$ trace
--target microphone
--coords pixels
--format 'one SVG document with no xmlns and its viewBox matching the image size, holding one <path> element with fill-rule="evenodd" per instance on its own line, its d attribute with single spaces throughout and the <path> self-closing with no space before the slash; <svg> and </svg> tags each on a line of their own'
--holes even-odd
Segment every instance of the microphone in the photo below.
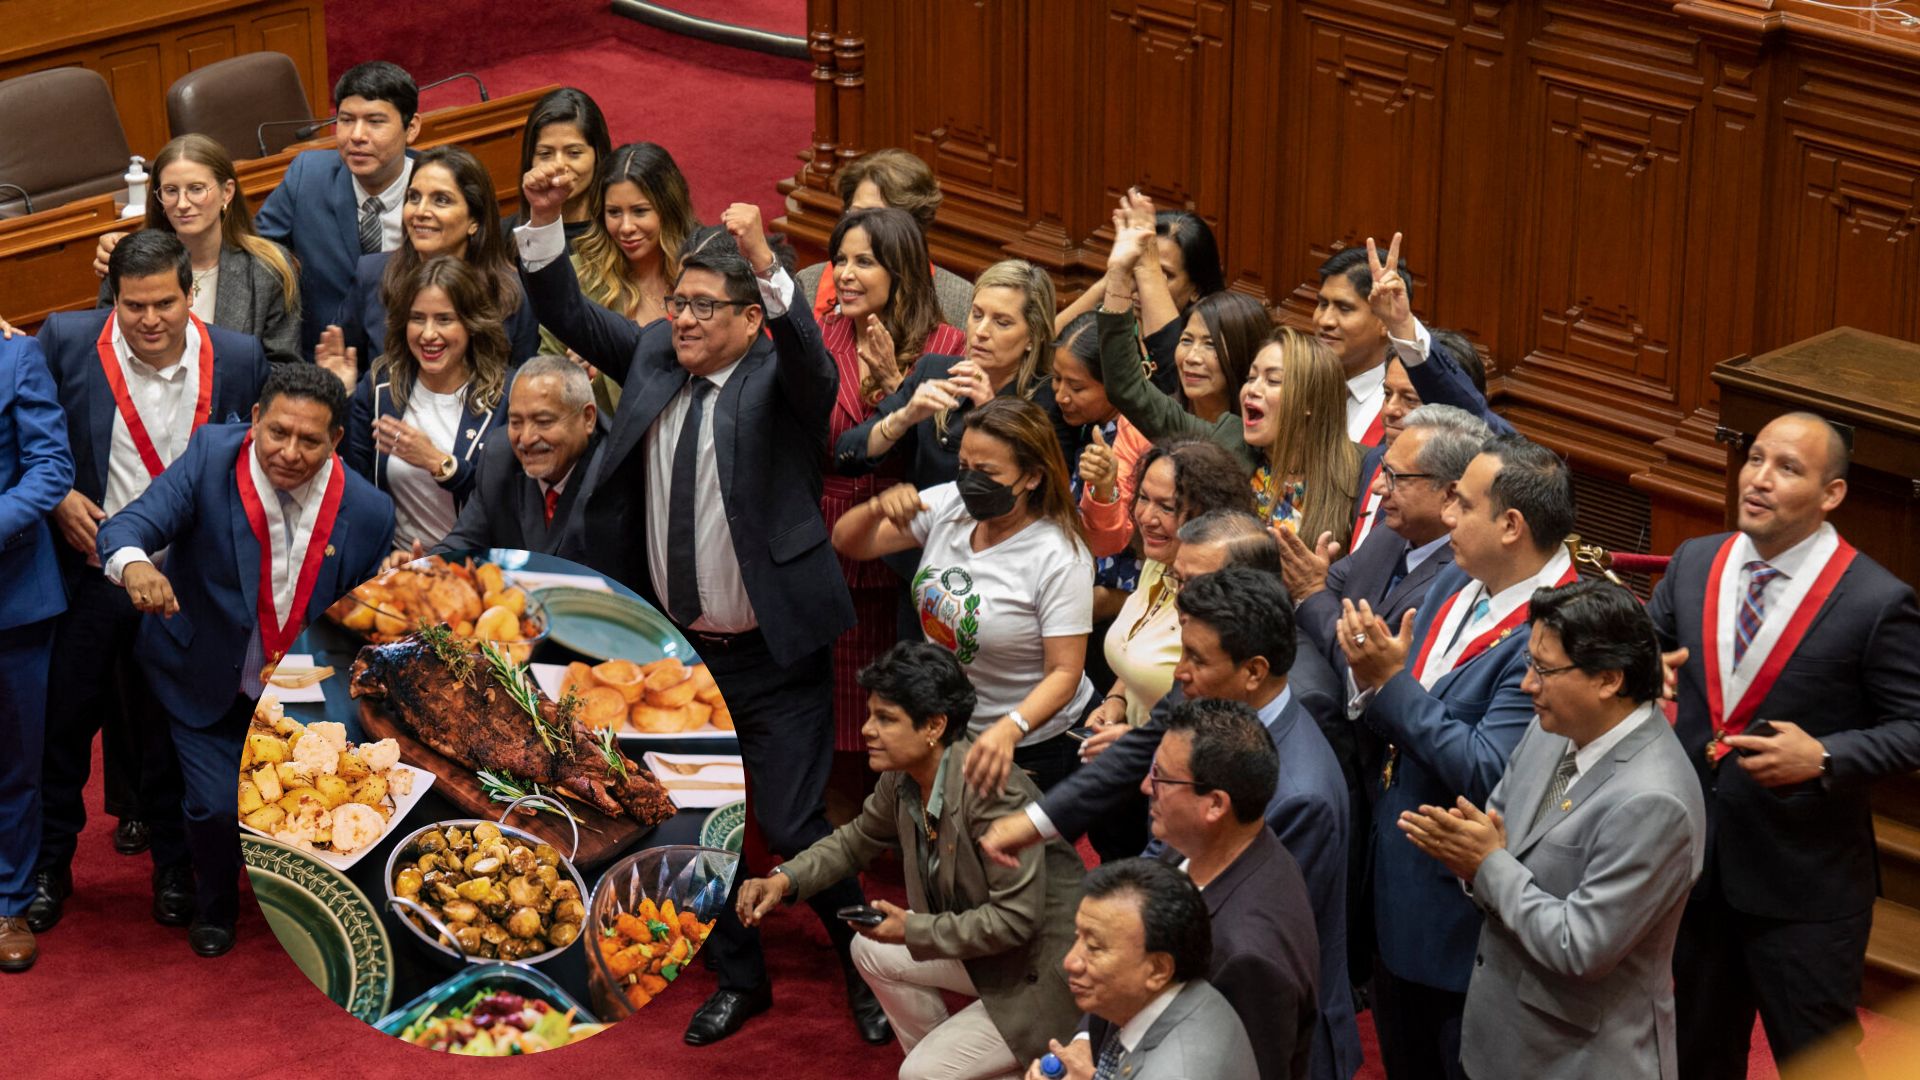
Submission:
<svg viewBox="0 0 1920 1080">
<path fill-rule="evenodd" d="M 462 72 L 438 80 L 425 86 L 419 87 L 419 92 L 423 93 L 456 80 L 465 79 L 473 81 L 478 89 L 480 101 L 485 102 L 491 100 L 484 84 L 475 74 L 468 72 Z"/>
<path fill-rule="evenodd" d="M 35 213 L 30 195 L 24 188 L 12 183 L 0 183 L 0 191 L 11 190 L 18 193 L 24 205 L 26 215 Z"/>
<path fill-rule="evenodd" d="M 270 121 L 257 125 L 256 136 L 260 156 L 264 157 L 270 154 L 265 139 L 265 133 L 267 128 L 294 125 L 305 125 L 294 132 L 294 142 L 303 141 L 310 138 L 324 127 L 335 122 L 335 118 L 330 117 L 317 120 L 309 118 Z"/>
</svg>

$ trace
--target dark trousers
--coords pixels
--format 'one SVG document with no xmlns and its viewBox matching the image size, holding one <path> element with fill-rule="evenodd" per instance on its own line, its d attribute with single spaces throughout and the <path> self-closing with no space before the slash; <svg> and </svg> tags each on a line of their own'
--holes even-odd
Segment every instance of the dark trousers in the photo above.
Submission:
<svg viewBox="0 0 1920 1080">
<path fill-rule="evenodd" d="M 1461 1023 L 1466 995 L 1399 978 L 1376 958 L 1373 967 L 1371 1000 L 1384 1069 L 1391 1080 L 1463 1080 L 1465 1075 L 1460 1064 Z"/>
<path fill-rule="evenodd" d="M 0 917 L 23 915 L 32 895 L 31 882 L 40 843 L 42 745 L 46 712 L 46 694 L 54 620 L 48 619 L 0 631 L 0 824 L 0 887 Z"/>
<path fill-rule="evenodd" d="M 69 580 L 69 609 L 55 620 L 43 760 L 43 819 L 37 869 L 69 866 L 86 821 L 83 795 L 90 773 L 94 735 L 105 731 L 103 754 L 122 763 L 129 776 L 137 777 L 131 806 L 116 807 L 109 791 L 109 810 L 140 818 L 150 826 L 155 867 L 185 862 L 189 856 L 180 813 L 181 781 L 165 719 L 153 705 L 133 658 L 135 634 L 141 619 L 122 588 L 113 585 L 95 570 Z"/>
<path fill-rule="evenodd" d="M 1857 1045 L 1862 1035 L 1856 1012 L 1872 915 L 1871 910 L 1844 919 L 1819 922 L 1795 922 L 1748 915 L 1728 906 L 1716 880 L 1703 879 L 1684 914 L 1675 947 L 1676 1035 L 1681 1080 L 1714 1080 L 1747 1077 L 1752 1028 L 1757 1010 L 1776 1061 L 1783 1062 L 1837 1035 Z M 1856 1057 L 1847 1072 L 1823 1072 L 1823 1076 L 1862 1076 Z M 1835 1067 L 1823 1058 L 1823 1069 Z"/>
<path fill-rule="evenodd" d="M 830 649 L 822 649 L 785 668 L 776 663 L 757 633 L 736 636 L 730 645 L 722 645 L 690 632 L 688 637 L 710 670 L 732 713 L 749 786 L 749 808 L 770 849 L 782 857 L 792 857 L 830 833 L 824 799 L 832 758 L 833 723 Z M 744 927 L 733 912 L 739 883 L 768 869 L 750 870 L 743 858 L 735 877 L 735 887 L 707 947 L 723 990 L 749 991 L 768 981 L 758 929 Z M 820 917 L 837 949 L 844 955 L 851 944 L 852 931 L 833 915 L 839 908 L 865 902 L 857 877 L 849 877 L 810 898 L 808 903 Z"/>
<path fill-rule="evenodd" d="M 250 698 L 240 694 L 212 726 L 195 728 L 173 719 L 170 730 L 184 784 L 182 808 L 195 877 L 197 922 L 233 925 L 238 915 L 238 876 L 241 864 L 237 810 L 237 779 L 242 748 L 254 706 Z"/>
<path fill-rule="evenodd" d="M 1043 794 L 1079 767 L 1078 752 L 1079 742 L 1063 733 L 1039 743 L 1015 747 L 1013 758 L 1014 767 L 1024 770 Z"/>
</svg>

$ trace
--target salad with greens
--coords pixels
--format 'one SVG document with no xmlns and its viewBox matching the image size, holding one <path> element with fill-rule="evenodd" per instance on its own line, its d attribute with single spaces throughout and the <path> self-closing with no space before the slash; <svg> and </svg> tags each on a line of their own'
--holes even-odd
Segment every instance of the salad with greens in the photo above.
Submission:
<svg viewBox="0 0 1920 1080">
<path fill-rule="evenodd" d="M 438 1007 L 426 1011 L 399 1034 L 404 1040 L 434 1050 L 466 1056 L 510 1056 L 538 1052 L 562 1046 L 599 1030 L 601 1025 L 572 1025 L 573 1009 L 562 1013 L 543 1000 L 497 990 L 479 990 L 462 1006 L 436 1016 Z"/>
</svg>

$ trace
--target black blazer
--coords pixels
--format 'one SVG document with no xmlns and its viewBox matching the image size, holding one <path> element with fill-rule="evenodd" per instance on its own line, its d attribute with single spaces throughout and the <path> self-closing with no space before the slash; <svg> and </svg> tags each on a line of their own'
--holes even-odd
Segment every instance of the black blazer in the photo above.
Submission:
<svg viewBox="0 0 1920 1080">
<path fill-rule="evenodd" d="M 1303 1080 L 1308 1076 L 1312 1041 L 1320 1020 L 1317 1006 L 1319 950 L 1307 888 L 1298 863 L 1270 829 L 1261 831 L 1240 857 L 1201 891 L 1211 919 L 1212 959 L 1207 979 L 1238 1013 L 1251 1043 L 1262 1080 Z M 1160 858 L 1176 866 L 1184 857 L 1170 849 Z M 1330 989 L 1347 994 L 1348 987 Z"/>
<path fill-rule="evenodd" d="M 1711 734 L 1705 687 L 1705 660 L 1712 645 L 1702 641 L 1703 604 L 1711 563 L 1728 534 L 1723 533 L 1680 544 L 1647 607 L 1665 649 L 1687 646 L 1691 655 L 1678 675 L 1676 732 L 1701 778 L 1707 811 L 1708 848 L 1699 890 L 1715 874 L 1728 903 L 1737 910 L 1762 917 L 1806 921 L 1837 919 L 1867 911 L 1875 901 L 1878 879 L 1868 781 L 1920 766 L 1920 614 L 1913 589 L 1863 554 L 1855 556 L 1760 706 L 1757 718 L 1792 721 L 1820 740 L 1832 757 L 1831 777 L 1782 788 L 1763 788 L 1731 757 L 1709 769 L 1703 752 Z"/>
<path fill-rule="evenodd" d="M 722 389 L 714 406 L 714 437 L 722 496 L 745 589 L 774 660 L 784 666 L 829 645 L 854 622 L 853 607 L 819 507 L 830 414 L 838 386 L 838 367 L 826 350 L 805 300 L 797 295 L 788 313 L 767 323 L 772 337 L 758 337 Z M 587 478 L 583 516 L 586 564 L 619 580 L 664 609 L 653 587 L 647 554 L 645 434 L 689 377 L 674 353 L 669 320 L 657 320 L 645 328 L 584 299 L 568 258 L 558 258 L 536 273 L 521 272 L 534 313 L 564 343 L 623 387 L 612 431 Z"/>
<path fill-rule="evenodd" d="M 1387 587 L 1403 553 L 1412 546 L 1402 536 L 1381 525 L 1360 550 L 1336 561 L 1329 567 L 1325 589 L 1300 602 L 1295 612 L 1298 628 L 1344 680 L 1347 660 L 1335 637 L 1343 599 L 1368 602 L 1390 627 L 1397 629 L 1405 611 L 1419 606 L 1437 572 L 1454 562 L 1451 545 L 1442 545 L 1389 591 Z"/>
<path fill-rule="evenodd" d="M 67 419 L 67 431 L 74 464 L 73 488 L 97 504 L 104 502 L 112 433 L 117 407 L 98 356 L 96 339 L 114 313 L 110 308 L 79 312 L 57 312 L 49 315 L 36 335 L 56 384 L 58 399 Z M 209 424 L 249 421 L 270 367 L 258 339 L 209 325 L 206 329 L 212 341 L 214 368 Z M 63 542 L 57 544 L 64 570 L 70 574 L 83 567 L 86 558 Z"/>
<path fill-rule="evenodd" d="M 498 547 L 552 554 L 576 562 L 585 562 L 585 547 L 578 508 L 582 503 L 581 493 L 603 441 L 596 431 L 581 459 L 576 462 L 556 505 L 553 526 L 545 521 L 544 499 L 538 483 L 526 475 L 512 449 L 512 441 L 503 431 L 486 444 L 477 467 L 477 476 L 453 529 L 432 552 L 442 554 Z"/>
</svg>

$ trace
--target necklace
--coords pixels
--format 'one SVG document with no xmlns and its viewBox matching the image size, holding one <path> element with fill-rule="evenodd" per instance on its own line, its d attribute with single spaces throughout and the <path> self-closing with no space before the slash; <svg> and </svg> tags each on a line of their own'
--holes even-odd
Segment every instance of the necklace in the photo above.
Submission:
<svg viewBox="0 0 1920 1080">
<path fill-rule="evenodd" d="M 197 301 L 203 290 L 203 283 L 210 277 L 218 271 L 217 265 L 201 270 L 192 270 L 192 284 L 190 292 L 190 303 Z"/>
</svg>

